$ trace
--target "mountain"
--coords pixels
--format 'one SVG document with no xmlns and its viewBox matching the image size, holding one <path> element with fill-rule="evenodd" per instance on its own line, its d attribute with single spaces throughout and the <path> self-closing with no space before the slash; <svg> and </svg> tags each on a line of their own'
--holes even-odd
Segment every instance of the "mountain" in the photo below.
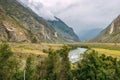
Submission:
<svg viewBox="0 0 120 80">
<path fill-rule="evenodd" d="M 64 41 L 70 42 L 73 41 L 71 42 L 76 41 L 78 42 L 79 40 L 78 36 L 77 36 L 73 30 L 73 29 L 66 25 L 63 21 L 56 17 L 55 16 L 56 20 L 50 21 L 52 20 L 48 20 L 48 21 L 55 29 L 58 33 L 59 39 L 62 39 Z"/>
<path fill-rule="evenodd" d="M 84 41 L 85 40 L 91 39 L 98 35 L 103 29 L 101 28 L 96 28 L 87 30 L 82 31 L 85 32 L 81 34 L 80 32 L 79 37 L 79 38 Z"/>
<path fill-rule="evenodd" d="M 73 38 L 66 38 L 67 37 L 61 38 L 63 35 L 59 34 L 53 25 L 52 25 L 45 19 L 34 12 L 33 11 L 33 10 L 27 7 L 26 7 L 16 0 L 0 0 L 0 41 L 4 41 L 17 42 L 60 42 L 75 41 L 75 39 L 74 38 L 77 37 L 74 33 Z M 64 34 L 64 35 L 68 36 L 65 34 Z M 68 28 L 69 30 L 69 27 Z M 71 28 L 70 29 L 71 31 Z"/>
<path fill-rule="evenodd" d="M 102 31 L 101 32 L 100 34 L 91 40 L 89 41 L 92 42 L 120 42 L 120 14 L 116 19 L 112 21 L 112 22 L 107 28 Z"/>
</svg>

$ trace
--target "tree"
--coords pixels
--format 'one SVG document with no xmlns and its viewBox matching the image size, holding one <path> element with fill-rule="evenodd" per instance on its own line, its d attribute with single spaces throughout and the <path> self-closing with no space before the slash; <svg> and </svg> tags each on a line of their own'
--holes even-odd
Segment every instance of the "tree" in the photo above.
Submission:
<svg viewBox="0 0 120 80">
<path fill-rule="evenodd" d="M 84 80 L 118 80 L 120 79 L 119 74 L 120 76 L 120 65 L 118 60 L 117 59 L 110 56 L 102 55 L 98 55 L 98 53 L 94 51 L 93 51 L 89 53 L 85 53 L 82 60 L 79 62 L 77 67 L 79 67 L 73 71 L 73 74 L 76 74 L 73 76 L 77 78 L 74 79 L 81 80 L 79 79 Z"/>
<path fill-rule="evenodd" d="M 72 80 L 72 79 L 71 75 L 72 77 L 71 69 L 71 65 L 69 61 L 68 54 L 70 50 L 70 48 L 68 46 L 64 45 L 60 51 L 60 53 L 59 53 L 61 57 L 61 69 L 60 73 L 61 77 L 60 75 L 59 80 Z"/>
<path fill-rule="evenodd" d="M 48 52 L 48 56 L 47 59 L 46 57 L 44 61 L 39 64 L 38 70 L 37 70 L 39 74 L 37 75 L 39 75 L 39 79 L 41 80 L 45 80 L 43 79 L 48 80 L 71 80 L 72 79 L 71 76 L 72 73 L 71 72 L 70 61 L 69 63 L 68 53 L 70 49 L 66 46 L 65 45 L 62 49 L 54 51 L 53 49 L 50 49 L 47 51 L 44 52 Z"/>
<path fill-rule="evenodd" d="M 4 43 L 1 43 L 0 46 L 0 63 L 5 63 L 13 54 L 13 53 L 10 48 L 8 44 Z M 0 67 L 1 67 L 1 66 L 0 65 Z"/>
<path fill-rule="evenodd" d="M 30 56 L 29 56 L 26 61 L 25 74 L 25 79 L 28 80 L 35 80 L 36 72 L 35 74 L 36 70 L 35 72 L 35 66 L 34 68 L 33 63 L 34 59 L 33 61 L 34 58 Z"/>
<path fill-rule="evenodd" d="M 16 70 L 15 67 L 16 69 L 16 63 L 17 65 L 15 58 L 12 58 L 13 53 L 10 48 L 8 44 L 4 43 L 1 43 L 0 46 L 0 79 L 3 80 L 13 80 L 13 76 Z"/>
</svg>

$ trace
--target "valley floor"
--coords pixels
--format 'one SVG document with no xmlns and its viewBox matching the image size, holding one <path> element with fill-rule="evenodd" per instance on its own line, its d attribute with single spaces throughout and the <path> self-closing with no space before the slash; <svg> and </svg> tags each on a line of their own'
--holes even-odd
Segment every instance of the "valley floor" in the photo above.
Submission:
<svg viewBox="0 0 120 80">
<path fill-rule="evenodd" d="M 33 54 L 37 54 L 42 56 L 46 56 L 46 55 L 43 51 L 44 49 L 48 49 L 51 48 L 55 50 L 59 49 L 65 44 L 57 44 L 43 43 L 36 44 L 28 43 L 9 43 L 9 44 L 11 48 L 14 53 L 24 53 Z M 87 46 L 92 49 L 98 52 L 98 53 L 112 56 L 116 57 L 120 57 L 120 44 L 110 43 L 75 43 L 73 44 L 69 43 L 70 45 L 79 46 Z"/>
<path fill-rule="evenodd" d="M 96 51 L 100 54 L 105 54 L 106 55 L 115 57 L 120 58 L 120 50 L 112 50 L 108 49 L 96 48 L 91 48 Z"/>
<path fill-rule="evenodd" d="M 29 54 L 35 54 L 43 56 L 46 56 L 46 53 L 43 52 L 44 48 L 46 50 L 50 48 L 55 50 L 59 49 L 64 45 L 62 44 L 56 44 L 42 43 L 35 44 L 31 43 L 8 43 L 14 53 L 18 53 Z"/>
</svg>

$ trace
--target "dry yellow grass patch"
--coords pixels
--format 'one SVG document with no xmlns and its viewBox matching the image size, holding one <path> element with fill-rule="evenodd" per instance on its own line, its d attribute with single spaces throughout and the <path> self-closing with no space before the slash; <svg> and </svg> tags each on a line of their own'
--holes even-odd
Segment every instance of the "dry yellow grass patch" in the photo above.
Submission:
<svg viewBox="0 0 120 80">
<path fill-rule="evenodd" d="M 32 50 L 19 48 L 15 48 L 11 50 L 14 52 L 21 53 L 25 53 L 38 54 L 46 54 L 42 52 L 43 51 L 37 50 Z"/>
<path fill-rule="evenodd" d="M 42 43 L 38 44 L 40 43 L 36 44 L 30 43 L 9 43 L 9 44 L 11 48 L 14 53 L 20 53 L 33 54 L 38 54 L 43 56 L 47 56 L 47 54 L 43 52 L 43 49 L 47 49 L 46 50 L 50 48 L 54 49 L 55 50 L 59 49 L 64 45 L 62 44 L 56 44 Z"/>
<path fill-rule="evenodd" d="M 118 50 L 112 50 L 99 48 L 91 48 L 101 54 L 104 54 L 116 57 L 120 57 L 120 51 Z"/>
</svg>

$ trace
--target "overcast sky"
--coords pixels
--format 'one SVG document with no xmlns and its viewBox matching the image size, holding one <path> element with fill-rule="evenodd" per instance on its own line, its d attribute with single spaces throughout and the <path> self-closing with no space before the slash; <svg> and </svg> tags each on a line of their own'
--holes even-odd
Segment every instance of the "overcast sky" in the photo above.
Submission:
<svg viewBox="0 0 120 80">
<path fill-rule="evenodd" d="M 32 6 L 33 10 L 41 16 L 43 16 L 47 19 L 51 18 L 52 19 L 54 20 L 54 15 L 58 17 L 64 21 L 68 25 L 74 29 L 74 30 L 78 35 L 89 29 L 98 28 L 104 28 L 108 26 L 114 18 L 115 19 L 120 13 L 120 0 L 19 0 L 22 1 L 25 3 L 27 3 L 26 5 L 30 6 L 28 7 Z M 34 6 L 36 7 L 33 7 Z"/>
</svg>

